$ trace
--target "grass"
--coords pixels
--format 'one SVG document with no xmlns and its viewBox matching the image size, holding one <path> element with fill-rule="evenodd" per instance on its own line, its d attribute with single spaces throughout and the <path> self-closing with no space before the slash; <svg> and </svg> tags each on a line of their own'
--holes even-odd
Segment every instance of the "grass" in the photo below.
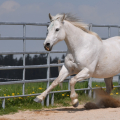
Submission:
<svg viewBox="0 0 120 120">
<path fill-rule="evenodd" d="M 5 109 L 3 109 L 0 105 L 0 111 L 0 115 L 11 113 L 17 112 L 19 110 L 25 110 L 29 109 L 30 110 L 37 109 L 52 108 L 51 104 L 49 107 L 44 106 L 44 107 L 40 104 L 33 101 L 33 100 L 35 97 L 36 96 L 31 96 L 30 98 L 29 96 L 27 97 L 9 98 L 5 99 Z M 9 96 L 22 95 L 22 84 L 16 84 L 14 85 L 4 85 L 0 86 L 0 96 Z M 54 99 L 54 103 L 55 102 L 53 107 L 64 106 L 69 106 L 71 105 L 71 101 L 69 95 L 70 97 L 70 92 L 65 92 L 67 93 L 55 93 Z M 41 83 L 26 83 L 25 86 L 25 94 L 28 94 L 41 93 L 46 89 L 47 83 L 45 82 Z M 83 102 L 89 101 L 90 99 L 87 94 L 85 96 L 84 91 L 77 91 L 79 98 L 78 98 L 80 103 L 83 104 Z M 68 83 L 63 82 L 63 86 L 62 90 L 61 87 L 58 85 L 55 89 L 54 87 L 53 91 L 67 90 L 68 88 Z M 80 83 L 77 83 L 75 86 L 76 89 L 83 88 L 87 88 L 88 86 L 88 82 L 84 82 Z M 105 83 L 99 82 L 101 83 L 96 82 L 92 82 L 92 86 L 95 87 L 104 87 L 105 85 Z M 119 90 L 120 92 L 119 88 L 114 88 L 111 95 L 117 95 L 117 97 L 120 93 Z M 118 85 L 117 81 L 116 83 L 115 81 L 114 86 Z M 0 104 L 1 106 L 2 105 L 2 101 L 0 98 Z M 51 94 L 50 97 L 51 99 Z"/>
</svg>

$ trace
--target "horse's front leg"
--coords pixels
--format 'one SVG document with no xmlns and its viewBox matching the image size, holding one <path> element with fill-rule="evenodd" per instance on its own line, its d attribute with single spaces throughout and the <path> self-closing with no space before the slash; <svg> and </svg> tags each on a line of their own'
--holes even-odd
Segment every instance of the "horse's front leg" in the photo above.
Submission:
<svg viewBox="0 0 120 120">
<path fill-rule="evenodd" d="M 75 107 L 77 107 L 79 103 L 78 100 L 78 95 L 75 91 L 74 87 L 77 81 L 81 81 L 90 77 L 90 74 L 89 69 L 85 68 L 81 71 L 75 76 L 71 79 L 70 83 L 71 89 L 71 93 L 70 97 L 72 102 L 72 105 Z"/>
<path fill-rule="evenodd" d="M 35 102 L 39 102 L 39 103 L 43 101 L 41 100 L 45 100 L 44 99 L 50 91 L 60 83 L 67 77 L 69 76 L 69 73 L 65 66 L 63 65 L 58 77 L 54 80 L 50 86 L 40 95 L 35 98 L 34 100 Z"/>
</svg>

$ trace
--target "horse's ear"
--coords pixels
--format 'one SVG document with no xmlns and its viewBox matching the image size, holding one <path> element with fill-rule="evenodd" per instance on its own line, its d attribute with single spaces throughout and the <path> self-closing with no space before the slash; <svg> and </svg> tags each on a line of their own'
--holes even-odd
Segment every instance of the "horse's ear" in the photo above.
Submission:
<svg viewBox="0 0 120 120">
<path fill-rule="evenodd" d="M 52 17 L 50 13 L 49 12 L 49 17 L 50 21 L 52 21 Z"/>
<path fill-rule="evenodd" d="M 65 14 L 62 14 L 64 15 L 60 18 L 60 19 L 62 23 L 65 18 Z"/>
</svg>

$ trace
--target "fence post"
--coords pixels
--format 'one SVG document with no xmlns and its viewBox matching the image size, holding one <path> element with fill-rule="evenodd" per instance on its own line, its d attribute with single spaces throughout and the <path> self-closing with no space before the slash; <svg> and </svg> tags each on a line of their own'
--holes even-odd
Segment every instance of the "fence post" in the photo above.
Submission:
<svg viewBox="0 0 120 120">
<path fill-rule="evenodd" d="M 96 98 L 96 94 L 94 90 L 93 92 L 93 96 L 94 100 Z"/>
<path fill-rule="evenodd" d="M 108 27 L 108 38 L 110 38 L 111 34 L 111 27 Z"/>
<path fill-rule="evenodd" d="M 24 38 L 23 40 L 23 52 L 27 51 L 26 50 L 26 42 Z M 23 37 L 26 37 L 26 25 L 23 25 Z M 25 83 L 23 83 L 22 92 L 23 96 L 25 93 Z M 23 66 L 25 67 L 25 54 L 23 54 Z M 25 79 L 25 68 L 23 70 L 23 82 Z"/>
<path fill-rule="evenodd" d="M 88 81 L 88 87 L 90 90 L 88 92 L 88 96 L 91 97 L 92 97 L 92 78 L 89 78 Z"/>
<path fill-rule="evenodd" d="M 118 77 L 118 85 L 120 85 L 120 74 Z"/>
<path fill-rule="evenodd" d="M 52 93 L 51 96 L 51 104 L 53 107 L 54 103 L 54 93 Z"/>
<path fill-rule="evenodd" d="M 47 66 L 48 64 L 47 73 L 47 78 L 48 80 L 47 85 L 47 89 L 49 87 L 50 83 L 50 51 L 47 56 Z M 49 93 L 46 98 L 46 106 L 49 106 Z"/>
<path fill-rule="evenodd" d="M 118 36 L 120 36 L 120 26 L 118 26 Z"/>
<path fill-rule="evenodd" d="M 89 26 L 89 30 L 92 31 L 92 23 L 90 23 Z"/>
<path fill-rule="evenodd" d="M 2 108 L 5 109 L 5 97 L 2 101 Z"/>
<path fill-rule="evenodd" d="M 44 106 L 44 100 L 42 100 L 41 105 Z"/>
<path fill-rule="evenodd" d="M 68 83 L 68 90 L 70 90 L 70 77 L 71 79 L 70 75 L 68 78 L 69 78 Z"/>
</svg>

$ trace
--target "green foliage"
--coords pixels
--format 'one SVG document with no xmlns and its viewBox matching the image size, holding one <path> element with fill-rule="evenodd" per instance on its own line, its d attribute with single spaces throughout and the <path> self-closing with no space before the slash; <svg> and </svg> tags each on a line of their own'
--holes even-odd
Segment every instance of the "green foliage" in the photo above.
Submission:
<svg viewBox="0 0 120 120">
<path fill-rule="evenodd" d="M 105 87 L 105 85 L 106 87 L 105 82 L 92 82 L 92 87 Z M 114 87 L 115 86 L 118 86 L 118 82 L 113 82 Z"/>
<path fill-rule="evenodd" d="M 7 114 L 13 112 L 17 112 L 19 110 L 23 110 L 30 109 L 28 110 L 33 109 L 41 109 L 42 107 L 42 105 L 38 103 L 34 102 L 33 103 L 33 99 L 36 97 L 33 96 L 31 97 L 24 97 L 20 98 L 22 97 L 14 98 L 6 99 L 5 109 L 4 110 L 1 106 L 0 109 L 0 115 L 5 114 Z M 2 100 L 0 100 L 0 104 L 2 104 Z"/>
<path fill-rule="evenodd" d="M 0 108 L 0 115 L 6 114 L 13 113 L 17 112 L 18 110 L 16 106 L 10 106 L 4 109 Z"/>
</svg>

